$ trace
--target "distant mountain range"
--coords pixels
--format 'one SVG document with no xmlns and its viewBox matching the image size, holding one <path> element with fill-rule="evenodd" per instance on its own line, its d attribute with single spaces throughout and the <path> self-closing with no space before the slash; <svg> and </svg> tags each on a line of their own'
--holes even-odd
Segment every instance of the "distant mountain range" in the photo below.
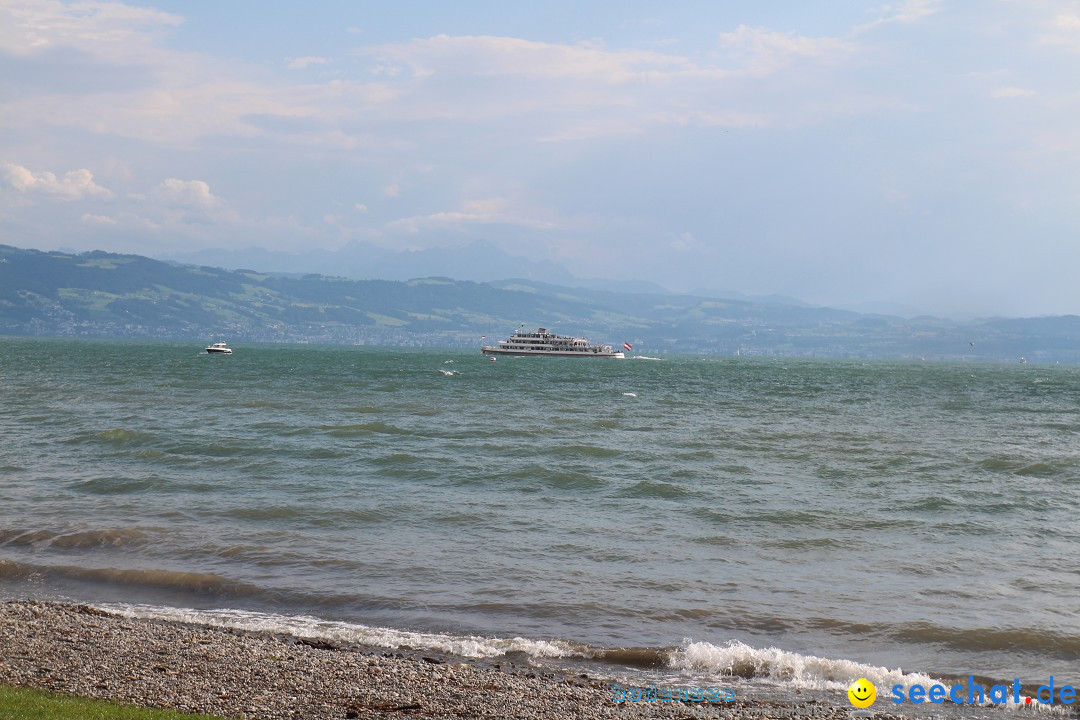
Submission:
<svg viewBox="0 0 1080 720">
<path fill-rule="evenodd" d="M 1080 362 L 1080 316 L 958 322 L 925 316 L 911 319 L 808 306 L 789 298 L 744 300 L 657 292 L 618 292 L 600 287 L 571 287 L 556 280 L 525 278 L 488 282 L 432 277 L 407 280 L 352 280 L 319 274 L 285 275 L 250 269 L 228 270 L 97 251 L 85 253 L 43 252 L 0 245 L 0 333 L 14 335 L 185 338 L 206 340 L 223 336 L 231 341 L 326 342 L 475 347 L 483 334 L 492 340 L 506 336 L 522 323 L 615 344 L 629 341 L 640 354 L 675 352 L 747 355 L 915 358 L 1053 362 Z"/>
<path fill-rule="evenodd" d="M 478 241 L 459 247 L 440 247 L 417 250 L 391 250 L 369 243 L 354 241 L 337 250 L 315 249 L 301 253 L 268 250 L 257 246 L 236 250 L 212 249 L 162 256 L 157 259 L 184 264 L 215 267 L 233 270 L 256 268 L 262 273 L 299 274 L 318 274 L 360 280 L 401 280 L 437 276 L 477 282 L 488 282 L 503 278 L 522 278 L 569 286 L 667 294 L 669 290 L 657 284 L 638 280 L 598 280 L 577 278 L 561 265 L 550 261 L 534 261 L 507 253 L 494 243 Z"/>
<path fill-rule="evenodd" d="M 496 278 L 517 277 L 542 280 L 553 283 L 572 284 L 575 278 L 562 266 L 553 262 L 536 262 L 508 254 L 492 242 L 474 242 L 462 247 L 396 251 L 359 241 L 354 241 L 335 251 L 315 249 L 301 253 L 268 250 L 256 247 L 234 250 L 208 249 L 162 257 L 161 259 L 188 264 L 225 268 L 234 270 L 255 268 L 262 272 L 319 274 L 356 279 L 406 280 L 419 277 L 444 276 L 462 280 L 485 281 Z"/>
</svg>

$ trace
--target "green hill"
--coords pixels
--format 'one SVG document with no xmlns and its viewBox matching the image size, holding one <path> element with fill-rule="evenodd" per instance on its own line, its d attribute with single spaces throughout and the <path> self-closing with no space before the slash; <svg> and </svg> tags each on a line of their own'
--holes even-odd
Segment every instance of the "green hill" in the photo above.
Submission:
<svg viewBox="0 0 1080 720">
<path fill-rule="evenodd" d="M 847 357 L 920 357 L 996 360 L 1080 361 L 1080 317 L 998 319 L 961 323 L 927 317 L 910 320 L 831 309 L 668 294 L 625 293 L 551 285 L 525 280 L 481 283 L 432 277 L 407 281 L 359 281 L 315 275 L 298 277 L 172 264 L 143 257 L 94 251 L 80 254 L 35 251 L 0 245 L 0 333 L 11 335 L 104 336 L 208 339 L 223 336 L 232 341 L 315 342 L 475 346 L 481 336 L 503 338 L 522 323 L 615 344 L 630 341 L 637 351 Z"/>
</svg>

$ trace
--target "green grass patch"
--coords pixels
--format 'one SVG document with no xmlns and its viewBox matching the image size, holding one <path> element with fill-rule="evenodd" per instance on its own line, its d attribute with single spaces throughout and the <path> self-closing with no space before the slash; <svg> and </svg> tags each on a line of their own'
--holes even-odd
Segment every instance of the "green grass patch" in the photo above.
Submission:
<svg viewBox="0 0 1080 720">
<path fill-rule="evenodd" d="M 171 711 L 141 708 L 136 706 L 80 698 L 72 696 L 51 694 L 32 689 L 0 686 L 0 719 L 39 720 L 223 720 L 212 716 L 183 714 Z"/>
</svg>

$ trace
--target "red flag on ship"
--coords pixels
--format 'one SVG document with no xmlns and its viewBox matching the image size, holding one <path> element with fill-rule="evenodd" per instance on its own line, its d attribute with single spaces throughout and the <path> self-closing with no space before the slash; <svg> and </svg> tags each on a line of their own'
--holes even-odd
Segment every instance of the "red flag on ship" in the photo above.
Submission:
<svg viewBox="0 0 1080 720">
<path fill-rule="evenodd" d="M 629 343 L 625 342 L 623 346 L 626 351 L 631 351 L 632 347 Z"/>
</svg>

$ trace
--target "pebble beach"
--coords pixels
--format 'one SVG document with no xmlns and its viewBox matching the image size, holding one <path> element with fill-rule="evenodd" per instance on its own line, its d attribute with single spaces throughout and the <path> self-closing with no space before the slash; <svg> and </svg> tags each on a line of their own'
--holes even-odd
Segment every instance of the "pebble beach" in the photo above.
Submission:
<svg viewBox="0 0 1080 720">
<path fill-rule="evenodd" d="M 0 605 L 0 683 L 138 705 L 252 720 L 379 718 L 730 718 L 734 719 L 795 717 L 848 718 L 852 709 L 815 700 L 788 703 L 740 697 L 732 702 L 612 702 L 611 680 L 580 674 L 558 674 L 517 666 L 476 664 L 464 658 L 327 647 L 287 637 L 246 634 L 202 626 L 125 618 L 90 606 L 12 600 Z"/>
</svg>

